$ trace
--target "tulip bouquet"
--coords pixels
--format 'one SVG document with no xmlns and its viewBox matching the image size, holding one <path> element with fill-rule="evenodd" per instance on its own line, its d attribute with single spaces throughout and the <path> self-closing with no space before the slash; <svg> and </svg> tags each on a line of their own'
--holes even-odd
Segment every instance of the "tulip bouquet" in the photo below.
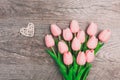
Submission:
<svg viewBox="0 0 120 80">
<path fill-rule="evenodd" d="M 96 24 L 92 22 L 87 29 L 86 33 L 86 35 L 84 31 L 80 29 L 78 22 L 75 20 L 73 20 L 70 24 L 70 28 L 68 28 L 61 30 L 56 24 L 52 24 L 50 28 L 51 30 L 52 35 L 48 34 L 45 37 L 45 43 L 48 49 L 46 50 L 47 52 L 53 59 L 58 66 L 59 68 L 59 70 L 63 76 L 63 80 L 86 80 L 87 77 L 89 73 L 90 69 L 92 66 L 91 61 L 92 63 L 94 59 L 98 50 L 103 46 L 105 42 L 107 42 L 111 34 L 111 31 L 108 29 L 103 30 L 98 36 L 98 38 L 95 36 L 97 32 L 97 26 Z"/>
</svg>

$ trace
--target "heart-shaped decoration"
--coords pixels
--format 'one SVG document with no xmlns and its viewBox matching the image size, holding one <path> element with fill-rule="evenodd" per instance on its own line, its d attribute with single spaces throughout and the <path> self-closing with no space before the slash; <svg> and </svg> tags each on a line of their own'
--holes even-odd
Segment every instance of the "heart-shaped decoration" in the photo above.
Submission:
<svg viewBox="0 0 120 80">
<path fill-rule="evenodd" d="M 28 23 L 28 26 L 25 28 L 21 28 L 20 31 L 21 34 L 28 37 L 33 37 L 34 35 L 34 24 L 32 23 Z"/>
</svg>

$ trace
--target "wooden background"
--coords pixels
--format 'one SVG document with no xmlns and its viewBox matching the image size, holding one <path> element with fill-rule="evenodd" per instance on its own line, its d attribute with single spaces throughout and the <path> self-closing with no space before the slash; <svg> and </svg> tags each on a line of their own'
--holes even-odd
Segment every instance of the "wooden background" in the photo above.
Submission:
<svg viewBox="0 0 120 80">
<path fill-rule="evenodd" d="M 98 24 L 99 31 L 100 30 L 108 28 L 112 30 L 112 34 L 111 38 L 107 44 L 100 50 L 98 55 L 93 63 L 93 67 L 88 78 L 88 80 L 120 80 L 120 0 L 0 0 L 0 80 L 62 80 L 59 72 L 56 66 L 49 55 L 44 51 L 45 47 L 43 40 L 45 34 L 50 33 L 49 31 L 49 27 L 51 23 L 55 23 L 61 27 L 62 29 L 68 27 L 71 20 L 74 19 L 78 20 L 81 29 L 85 29 L 91 21 L 93 21 Z M 26 37 L 22 36 L 19 32 L 19 28 L 26 27 L 29 22 L 33 22 L 35 25 L 35 36 L 31 38 Z"/>
</svg>

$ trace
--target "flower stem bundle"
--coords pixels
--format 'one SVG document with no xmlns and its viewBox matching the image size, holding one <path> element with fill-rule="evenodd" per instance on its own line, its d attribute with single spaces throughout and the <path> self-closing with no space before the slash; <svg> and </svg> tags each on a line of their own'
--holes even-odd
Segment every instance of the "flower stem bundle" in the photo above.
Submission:
<svg viewBox="0 0 120 80">
<path fill-rule="evenodd" d="M 45 43 L 48 49 L 46 51 L 52 58 L 55 62 L 59 68 L 59 70 L 63 76 L 64 80 L 86 80 L 87 77 L 90 71 L 90 69 L 92 66 L 91 62 L 93 62 L 97 53 L 104 44 L 106 42 L 107 42 L 111 34 L 111 31 L 108 29 L 103 30 L 98 36 L 98 38 L 95 36 L 97 32 L 97 25 L 95 23 L 91 23 L 88 28 L 86 32 L 80 29 L 78 22 L 75 20 L 73 20 L 70 24 L 70 28 L 63 29 L 63 32 L 56 24 L 52 24 L 50 28 L 51 30 L 52 36 L 51 34 L 47 34 L 45 37 Z"/>
</svg>

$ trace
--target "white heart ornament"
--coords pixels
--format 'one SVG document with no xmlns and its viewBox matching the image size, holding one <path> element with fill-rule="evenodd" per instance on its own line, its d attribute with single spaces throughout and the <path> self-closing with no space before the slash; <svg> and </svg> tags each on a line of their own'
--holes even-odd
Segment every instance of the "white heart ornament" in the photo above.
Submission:
<svg viewBox="0 0 120 80">
<path fill-rule="evenodd" d="M 27 27 L 25 28 L 21 28 L 20 31 L 21 34 L 28 37 L 33 37 L 34 35 L 34 24 L 33 23 L 29 23 Z"/>
</svg>

